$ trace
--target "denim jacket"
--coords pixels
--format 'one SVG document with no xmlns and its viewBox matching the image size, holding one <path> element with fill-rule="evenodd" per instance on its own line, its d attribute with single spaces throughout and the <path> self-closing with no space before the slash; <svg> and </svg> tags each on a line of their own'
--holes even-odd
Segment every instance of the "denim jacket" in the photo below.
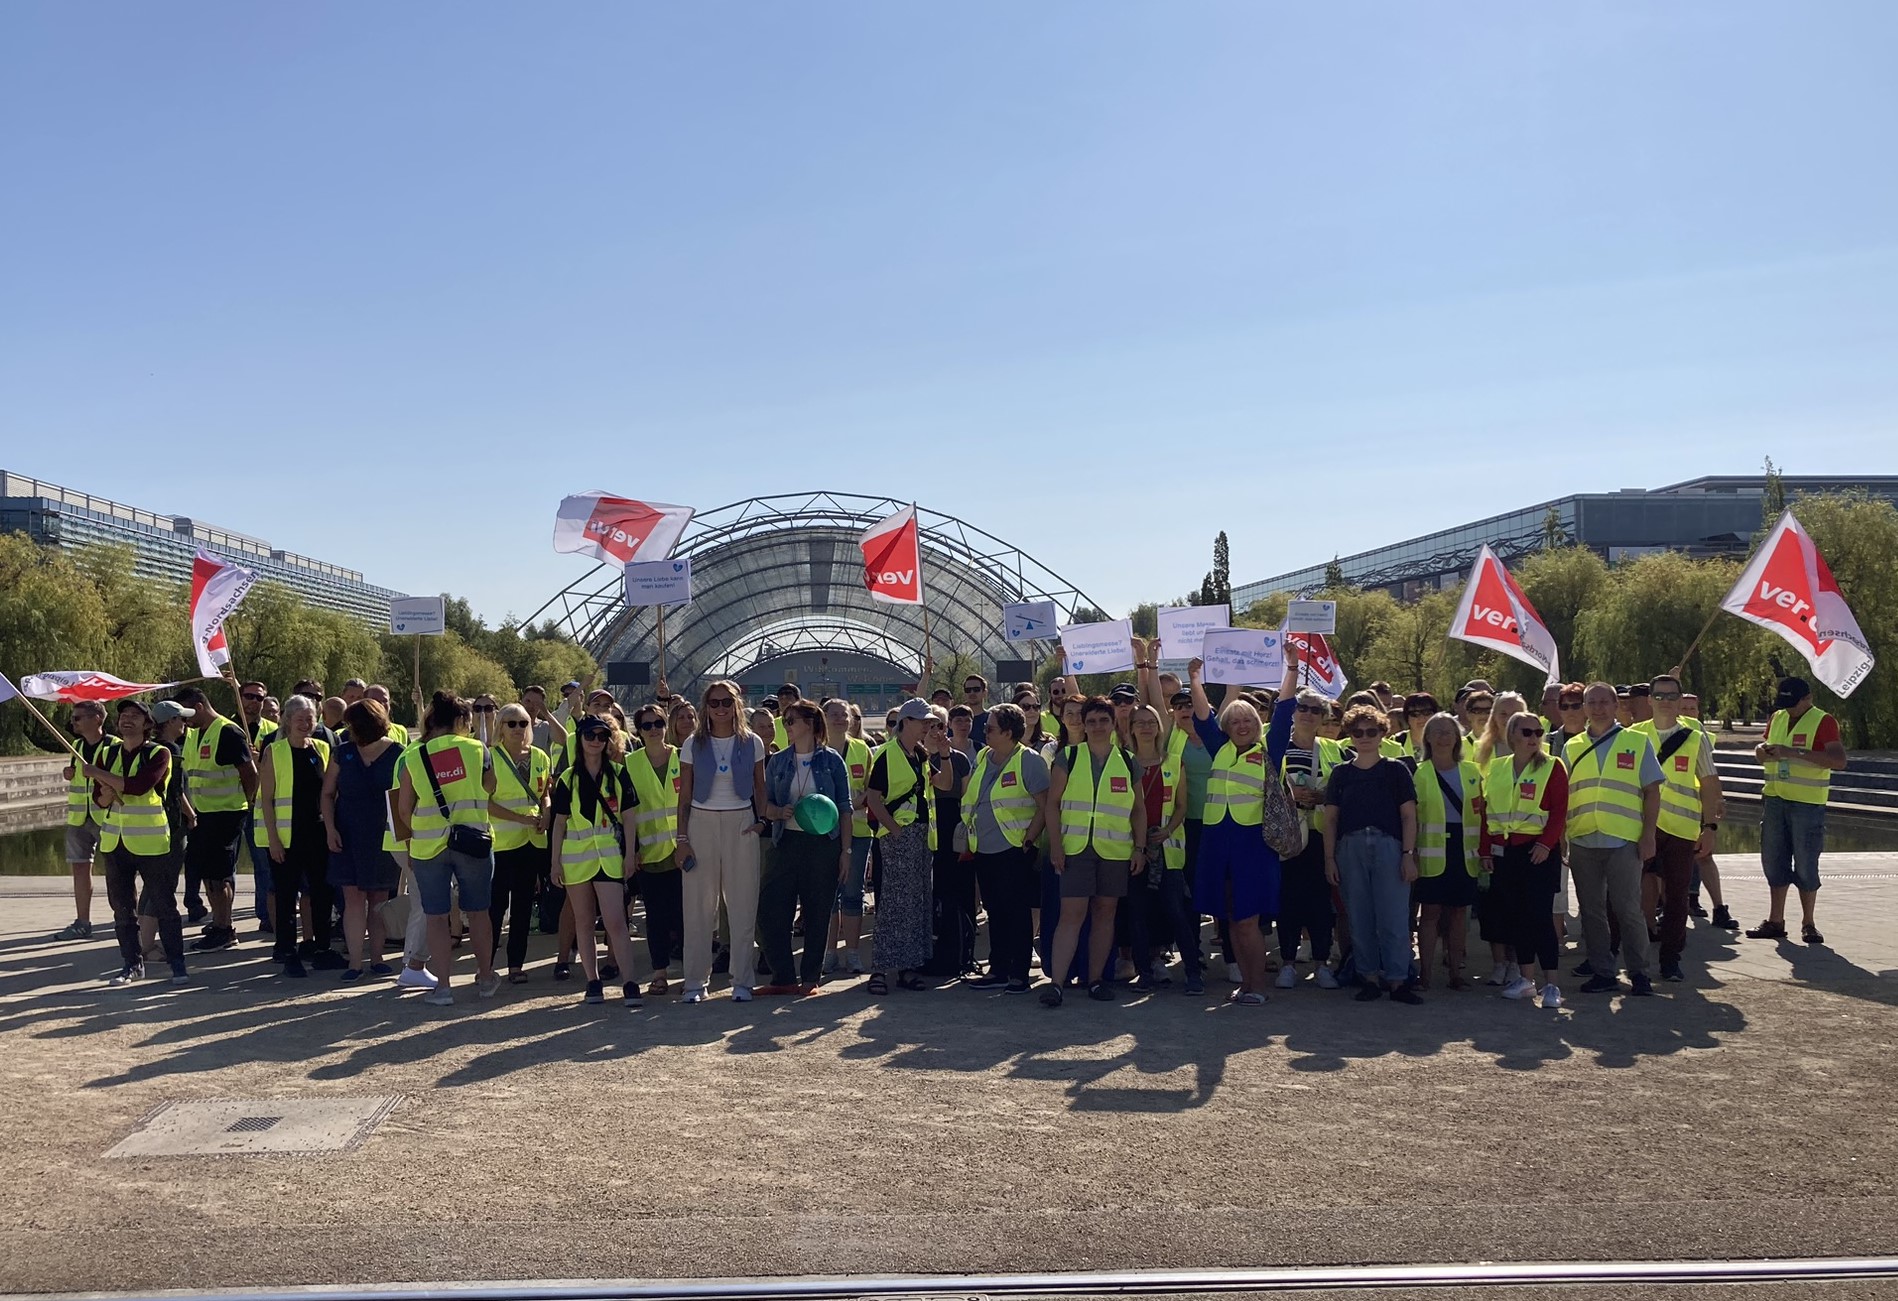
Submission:
<svg viewBox="0 0 1898 1301">
<path fill-rule="evenodd" d="M 819 747 L 813 754 L 811 767 L 815 792 L 827 796 L 837 807 L 840 813 L 838 824 L 829 834 L 829 838 L 838 839 L 842 829 L 850 823 L 852 803 L 848 772 L 844 761 L 834 750 Z M 797 758 L 794 748 L 772 754 L 766 763 L 766 796 L 770 804 L 781 807 L 791 804 L 791 789 L 796 774 Z M 772 842 L 777 843 L 787 823 L 772 823 Z"/>
</svg>

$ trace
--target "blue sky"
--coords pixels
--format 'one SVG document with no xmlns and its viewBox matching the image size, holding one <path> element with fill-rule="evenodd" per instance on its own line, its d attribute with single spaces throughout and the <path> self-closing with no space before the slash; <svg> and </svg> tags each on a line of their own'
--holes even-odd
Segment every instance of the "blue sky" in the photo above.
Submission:
<svg viewBox="0 0 1898 1301">
<path fill-rule="evenodd" d="M 198 515 L 411 591 L 462 592 L 490 619 L 529 612 L 586 566 L 548 547 L 558 497 L 590 486 L 701 506 L 812 486 L 911 497 L 974 522 L 1037 556 L 1114 611 L 1195 587 L 1223 527 L 1239 582 L 1561 494 L 1754 471 L 1769 454 L 1791 473 L 1892 473 L 1898 460 L 1898 172 L 1891 165 L 1898 7 L 1887 3 L 1293 4 L 484 4 L 9 4 L 1 14 L 0 465 L 158 509 Z"/>
</svg>

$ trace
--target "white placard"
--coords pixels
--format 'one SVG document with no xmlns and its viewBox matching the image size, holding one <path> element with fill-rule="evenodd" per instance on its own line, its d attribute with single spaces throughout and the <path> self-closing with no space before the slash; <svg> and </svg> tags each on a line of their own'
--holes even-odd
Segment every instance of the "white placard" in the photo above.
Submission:
<svg viewBox="0 0 1898 1301">
<path fill-rule="evenodd" d="M 1336 600 L 1293 600 L 1289 602 L 1283 632 L 1312 632 L 1328 634 L 1336 632 Z"/>
<path fill-rule="evenodd" d="M 1203 638 L 1201 656 L 1204 662 L 1202 677 L 1205 682 L 1260 687 L 1277 687 L 1284 676 L 1283 635 L 1275 630 L 1240 629 L 1210 630 Z"/>
<path fill-rule="evenodd" d="M 692 598 L 692 578 L 690 557 L 656 561 L 627 563 L 624 567 L 625 601 L 628 606 L 637 607 L 689 604 Z"/>
<path fill-rule="evenodd" d="M 443 635 L 445 631 L 445 600 L 442 596 L 391 598 L 389 632 L 401 635 Z"/>
<path fill-rule="evenodd" d="M 1109 622 L 1069 625 L 1059 629 L 1060 638 L 1065 654 L 1065 671 L 1078 674 L 1085 673 L 1092 674 L 1118 672 L 1132 669 L 1135 663 L 1131 642 L 1132 637 L 1131 620 L 1123 619 Z"/>
<path fill-rule="evenodd" d="M 1170 660 L 1183 661 L 1200 655 L 1202 638 L 1208 630 L 1229 628 L 1230 624 L 1230 604 L 1216 604 L 1199 606 L 1163 607 L 1157 611 L 1157 624 L 1161 645 L 1160 656 Z"/>
<path fill-rule="evenodd" d="M 1057 607 L 1053 601 L 1033 601 L 1004 605 L 1005 638 L 1010 642 L 1051 638 L 1055 636 L 1058 617 Z"/>
</svg>

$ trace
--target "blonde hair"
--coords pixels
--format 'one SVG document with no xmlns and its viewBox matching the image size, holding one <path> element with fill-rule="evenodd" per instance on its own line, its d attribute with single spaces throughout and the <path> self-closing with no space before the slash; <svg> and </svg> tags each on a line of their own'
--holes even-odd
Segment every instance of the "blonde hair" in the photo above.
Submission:
<svg viewBox="0 0 1898 1301">
<path fill-rule="evenodd" d="M 702 693 L 698 711 L 697 726 L 694 735 L 695 739 L 711 739 L 710 724 L 711 714 L 708 702 L 713 693 L 722 689 L 731 697 L 734 733 L 740 740 L 747 740 L 753 734 L 748 723 L 743 692 L 735 680 L 721 679 L 709 684 Z"/>
<path fill-rule="evenodd" d="M 1518 714 L 1529 712 L 1526 700 L 1519 692 L 1505 691 L 1493 696 L 1491 712 L 1483 734 L 1477 739 L 1475 747 L 1476 760 L 1481 765 L 1486 765 L 1499 748 L 1508 749 L 1506 728 L 1509 721 Z M 1511 702 L 1518 707 L 1514 711 L 1505 712 L 1503 708 L 1504 702 Z"/>
<path fill-rule="evenodd" d="M 1218 725 L 1220 730 L 1230 736 L 1232 730 L 1230 720 L 1243 714 L 1250 716 L 1263 733 L 1263 723 L 1257 709 L 1251 702 L 1241 699 L 1234 699 L 1225 703 L 1220 710 L 1218 716 Z"/>
<path fill-rule="evenodd" d="M 1536 715 L 1525 710 L 1510 716 L 1505 725 L 1506 739 L 1512 739 L 1514 729 L 1519 719 L 1525 722 L 1540 722 Z M 1539 755 L 1545 755 L 1549 753 L 1545 737 L 1537 739 L 1537 751 Z"/>
</svg>

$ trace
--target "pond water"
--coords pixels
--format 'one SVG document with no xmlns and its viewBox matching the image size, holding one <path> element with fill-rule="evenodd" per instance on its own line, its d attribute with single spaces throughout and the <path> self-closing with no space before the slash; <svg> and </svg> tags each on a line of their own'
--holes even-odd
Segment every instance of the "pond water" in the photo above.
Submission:
<svg viewBox="0 0 1898 1301">
<path fill-rule="evenodd" d="M 44 829 L 0 834 L 0 875 L 65 875 L 68 870 L 63 860 L 64 829 L 62 825 Z M 1833 851 L 1898 851 L 1898 819 L 1863 819 L 1834 814 L 1828 819 L 1826 849 Z M 1758 853 L 1760 838 L 1759 806 L 1736 803 L 1728 808 L 1728 817 L 1719 831 L 1718 853 Z M 240 859 L 240 871 L 249 872 L 248 858 Z"/>
</svg>

